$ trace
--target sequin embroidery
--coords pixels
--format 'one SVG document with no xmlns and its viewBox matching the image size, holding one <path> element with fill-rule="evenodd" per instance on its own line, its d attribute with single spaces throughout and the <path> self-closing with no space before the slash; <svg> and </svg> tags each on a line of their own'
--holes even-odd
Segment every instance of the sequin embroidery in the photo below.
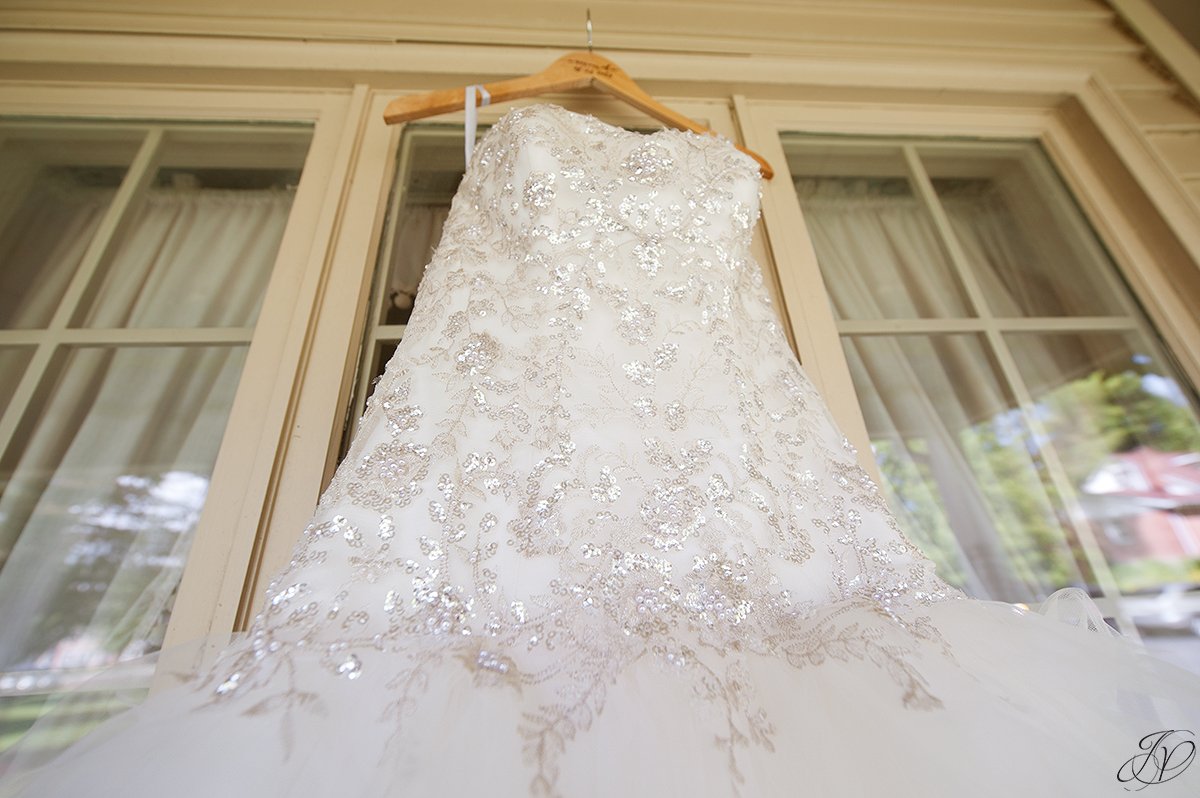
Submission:
<svg viewBox="0 0 1200 798">
<path fill-rule="evenodd" d="M 771 707 L 759 707 L 739 658 L 767 655 L 798 669 L 854 658 L 875 665 L 896 685 L 896 700 L 917 711 L 939 707 L 911 654 L 917 642 L 938 642 L 921 611 L 932 603 L 965 597 L 943 581 L 903 533 L 788 348 L 749 249 L 760 197 L 757 165 L 720 138 L 670 131 L 643 137 L 546 104 L 513 110 L 485 134 L 456 196 L 402 343 L 369 401 L 358 433 L 287 566 L 272 582 L 248 639 L 205 683 L 211 702 L 276 700 L 303 711 L 318 700 L 289 680 L 294 658 L 315 657 L 331 679 L 386 685 L 396 725 L 437 669 L 466 668 L 479 690 L 536 691 L 547 698 L 527 712 L 519 728 L 533 795 L 559 795 L 558 762 L 604 708 L 607 686 L 635 662 L 656 661 L 725 717 L 729 732 L 714 743 L 729 761 L 730 790 L 737 794 L 739 751 L 772 743 Z"/>
</svg>

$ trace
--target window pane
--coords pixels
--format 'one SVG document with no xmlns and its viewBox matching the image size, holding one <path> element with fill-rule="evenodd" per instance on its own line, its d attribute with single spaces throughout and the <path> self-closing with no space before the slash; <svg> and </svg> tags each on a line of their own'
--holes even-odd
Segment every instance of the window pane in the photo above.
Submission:
<svg viewBox="0 0 1200 798">
<path fill-rule="evenodd" d="M 1200 568 L 1200 418 L 1194 398 L 1147 337 L 1134 334 L 1089 333 L 1083 334 L 1013 334 L 1006 336 L 1049 438 L 1038 445 L 1053 447 L 1061 459 L 1120 589 L 1133 619 L 1155 644 L 1191 661 L 1190 667 L 1200 670 Z"/>
<path fill-rule="evenodd" d="M 141 200 L 108 268 L 97 280 L 95 294 L 83 321 L 85 327 L 250 327 L 256 319 L 285 226 L 308 145 L 308 130 L 244 134 L 198 131 L 171 132 L 166 139 L 152 186 Z"/>
<path fill-rule="evenodd" d="M 461 128 L 432 127 L 418 128 L 406 131 L 399 159 L 395 189 L 397 196 L 386 224 L 390 234 L 381 250 L 379 270 L 383 282 L 378 325 L 403 325 L 408 321 L 421 277 L 441 236 L 442 230 L 451 202 L 464 173 Z"/>
<path fill-rule="evenodd" d="M 932 219 L 911 185 L 901 150 L 896 146 L 832 145 L 806 142 L 804 136 L 784 135 L 784 145 L 799 200 L 836 316 L 841 319 L 956 317 L 973 315 L 967 298 L 945 252 Z"/>
<path fill-rule="evenodd" d="M 1124 291 L 1107 256 L 1039 149 L 1031 145 L 994 153 L 979 150 L 943 152 L 932 146 L 922 150 L 922 159 L 972 271 L 994 316 L 1097 316 L 1129 313 L 1131 309 L 1121 301 Z"/>
<path fill-rule="evenodd" d="M 137 131 L 82 131 L 68 127 L 42 128 L 18 126 L 4 129 L 3 144 L 0 148 L 0 329 L 25 329 L 45 327 L 55 312 L 96 229 L 137 152 L 144 133 Z"/>
<path fill-rule="evenodd" d="M 244 358 L 276 259 L 312 133 L 311 126 L 215 124 L 129 125 L 121 136 L 82 124 L 30 127 L 24 146 L 104 197 L 92 216 L 111 216 L 111 242 L 91 241 L 96 226 L 64 224 L 63 199 L 43 223 L 57 252 L 81 253 L 89 248 L 100 257 L 84 263 L 89 283 L 64 294 L 68 282 L 84 277 L 79 254 L 0 262 L 0 276 L 26 293 L 4 306 L 21 334 L 0 332 L 0 408 L 12 436 L 0 442 L 0 659 L 0 745 L 81 680 L 121 660 L 122 690 L 131 696 L 147 687 L 153 673 L 128 670 L 160 645 L 236 392 Z M 68 695 L 71 734 L 100 718 L 102 693 L 118 688 L 89 681 L 84 693 Z M 65 195 L 44 169 L 0 175 L 1 192 L 20 199 L 38 189 Z M 135 190 L 119 208 L 108 202 L 120 186 Z M 65 147 L 91 135 L 105 146 Z M 237 327 L 218 336 L 190 328 Z M 23 372 L 32 393 L 13 393 Z M 34 344 L 50 357 L 30 359 Z M 109 328 L 140 328 L 136 334 Z"/>
<path fill-rule="evenodd" d="M 240 375 L 246 347 L 88 348 L 71 351 L 55 378 L 53 392 L 36 415 L 21 451 L 0 475 L 0 602 L 6 621 L 0 625 L 0 671 L 45 671 L 52 674 L 94 668 L 155 650 L 160 643 Z"/>
<path fill-rule="evenodd" d="M 1200 577 L 1200 452 L 1193 390 L 1157 351 L 1153 330 L 1118 270 L 1037 142 L 783 135 L 789 166 L 795 176 L 805 219 L 843 334 L 843 345 L 892 506 L 948 578 L 975 596 L 1015 602 L 1037 601 L 1061 586 L 1082 585 L 1116 617 L 1120 607 L 1144 632 L 1163 632 L 1151 644 L 1189 669 L 1200 670 Z M 1039 334 L 1027 330 L 1069 328 L 1073 333 Z"/>
<path fill-rule="evenodd" d="M 1043 463 L 1014 400 L 982 338 L 970 335 L 847 336 L 843 344 L 891 505 L 912 537 L 937 564 L 940 575 L 977 597 L 1014 602 L 1039 601 L 1061 586 L 1091 584 L 1092 578 Z"/>
</svg>

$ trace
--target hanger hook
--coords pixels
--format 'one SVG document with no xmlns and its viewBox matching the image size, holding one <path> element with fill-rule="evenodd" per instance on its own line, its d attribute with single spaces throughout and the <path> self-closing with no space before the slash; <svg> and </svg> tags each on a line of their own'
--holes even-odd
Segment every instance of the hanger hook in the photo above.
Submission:
<svg viewBox="0 0 1200 798">
<path fill-rule="evenodd" d="M 587 46 L 589 53 L 593 51 L 592 28 L 592 23 L 590 11 L 588 7 L 587 12 L 586 26 L 587 42 Z"/>
</svg>

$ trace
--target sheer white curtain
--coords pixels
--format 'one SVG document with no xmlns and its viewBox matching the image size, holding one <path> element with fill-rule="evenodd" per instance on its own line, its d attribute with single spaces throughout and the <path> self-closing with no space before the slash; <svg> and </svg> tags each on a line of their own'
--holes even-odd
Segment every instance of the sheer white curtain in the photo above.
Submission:
<svg viewBox="0 0 1200 798">
<path fill-rule="evenodd" d="M 41 328 L 49 322 L 115 191 L 108 188 L 87 188 L 49 180 L 36 183 L 4 228 L 4 235 L 0 236 L 0 328 Z"/>
<path fill-rule="evenodd" d="M 1013 408 L 1017 405 L 999 376 L 982 337 L 966 334 L 845 336 L 843 342 L 877 456 L 885 456 L 892 473 L 911 475 L 886 486 L 892 506 L 908 529 L 940 566 L 974 596 L 1009 601 L 1040 599 L 1062 586 L 1062 575 L 1080 581 L 1050 495 L 1042 481 L 1044 471 Z M 886 190 L 884 182 L 853 179 L 801 179 L 796 187 L 835 310 L 840 319 L 954 318 L 974 315 L 926 212 L 911 194 Z M 995 315 L 1020 315 L 1013 292 L 1024 285 L 1018 277 L 1026 265 L 1018 248 L 1022 235 L 986 194 L 944 198 L 945 208 Z M 1049 387 L 1065 379 L 1062 362 L 1075 360 L 1071 352 L 1048 344 L 1026 347 L 1022 369 Z M 1001 461 L 980 450 L 980 437 L 1010 442 Z M 1053 540 L 1030 540 L 1030 516 L 1040 516 Z M 1022 504 L 995 492 L 1002 485 L 1020 484 Z"/>
<path fill-rule="evenodd" d="M 0 499 L 0 671 L 96 667 L 158 646 L 241 372 L 245 346 L 164 345 L 64 349 L 59 367 L 50 371 L 41 398 L 18 441 L 20 455 L 7 463 Z M 147 196 L 81 318 L 84 327 L 178 328 L 253 325 L 293 198 L 289 191 L 154 190 Z M 4 327 L 42 327 L 55 307 L 110 196 L 67 188 L 40 192 L 10 222 L 3 237 L 4 274 L 20 276 L 20 302 L 1 308 Z M 7 382 L 18 376 L 10 365 Z"/>
</svg>

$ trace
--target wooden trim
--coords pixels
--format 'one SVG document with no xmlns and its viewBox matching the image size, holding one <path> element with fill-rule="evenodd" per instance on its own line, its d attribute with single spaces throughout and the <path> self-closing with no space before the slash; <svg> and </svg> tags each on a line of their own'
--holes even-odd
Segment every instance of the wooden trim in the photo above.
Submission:
<svg viewBox="0 0 1200 798">
<path fill-rule="evenodd" d="M 1007 332 L 1034 333 L 1038 332 L 1059 333 L 1079 331 L 1093 332 L 1098 330 L 1123 331 L 1141 329 L 1136 321 L 1125 317 L 1081 317 L 1045 318 L 1003 317 L 959 319 L 928 318 L 923 319 L 838 320 L 837 325 L 840 335 L 869 336 L 915 335 L 980 333 L 993 328 Z"/>
<path fill-rule="evenodd" d="M 51 379 L 52 365 L 60 363 L 65 355 L 56 339 L 83 313 L 98 282 L 97 275 L 103 272 L 114 255 L 124 232 L 129 226 L 140 200 L 155 176 L 156 164 L 164 138 L 162 127 L 150 127 L 146 131 L 142 142 L 111 201 L 105 210 L 55 310 L 0 419 L 0 458 L 9 463 L 23 445 L 22 427 L 26 426 L 32 414 L 36 413 L 50 387 L 47 383 Z"/>
<path fill-rule="evenodd" d="M 283 91 L 270 87 L 214 89 L 210 87 L 189 85 L 170 87 L 113 85 L 98 87 L 89 84 L 84 74 L 69 84 L 44 84 L 0 83 L 0 107 L 5 115 L 70 119 L 95 118 L 84 128 L 129 127 L 136 120 L 171 122 L 223 122 L 264 121 L 310 125 L 317 124 L 348 96 L 350 89 L 298 89 Z M 122 120 L 105 123 L 104 118 Z"/>
<path fill-rule="evenodd" d="M 272 482 L 258 525 L 255 550 L 239 586 L 235 629 L 246 626 L 262 600 L 267 578 L 285 566 L 331 475 L 349 396 L 372 275 L 377 235 L 390 178 L 389 167 L 394 146 L 394 132 L 381 122 L 388 96 L 369 93 L 365 86 L 356 91 L 353 113 L 347 116 L 339 155 L 337 192 L 328 196 L 319 255 L 322 266 L 310 300 L 294 310 L 287 339 L 303 343 L 295 379 L 278 387 L 289 404 L 286 437 L 267 446 L 273 458 Z"/>
<path fill-rule="evenodd" d="M 1170 70 L 1174 76 L 1190 93 L 1194 101 L 1200 102 L 1200 53 L 1146 0 L 1106 0 L 1123 21 L 1136 33 L 1145 44 Z"/>
<path fill-rule="evenodd" d="M 1118 264 L 1152 322 L 1159 330 L 1193 386 L 1200 386 L 1200 319 L 1194 309 L 1200 306 L 1200 206 L 1143 134 L 1099 76 L 1068 98 L 1044 133 L 1043 142 Z"/>
<path fill-rule="evenodd" d="M 1181 178 L 1139 127 L 1138 123 L 1104 79 L 1096 75 L 1076 94 L 1076 101 L 1100 129 L 1128 169 L 1129 176 L 1140 184 L 1194 261 L 1200 265 L 1200 210 L 1189 196 Z"/>
<path fill-rule="evenodd" d="M 181 108 L 179 92 L 158 112 L 229 117 L 303 118 L 314 122 L 312 141 L 243 369 L 243 374 L 214 468 L 209 494 L 196 530 L 166 634 L 165 647 L 200 638 L 219 639 L 232 630 L 249 563 L 257 544 L 257 531 L 270 495 L 274 466 L 287 438 L 287 414 L 293 399 L 294 375 L 299 366 L 304 335 L 295 333 L 288 321 L 299 315 L 306 321 L 323 263 L 324 246 L 337 216 L 329 198 L 339 196 L 354 141 L 347 142 L 344 119 L 352 115 L 354 97 L 317 93 L 301 96 L 199 93 Z"/>
<path fill-rule="evenodd" d="M 793 326 L 792 337 L 805 372 L 824 399 L 837 425 L 856 447 L 858 462 L 877 483 L 882 484 L 882 476 L 871 450 L 866 427 L 846 359 L 842 351 L 836 322 L 808 230 L 801 221 L 803 217 L 779 133 L 788 128 L 791 114 L 803 115 L 803 109 L 788 108 L 787 114 L 782 107 L 747 103 L 748 116 L 740 116 L 748 144 L 776 164 L 777 178 L 762 188 L 762 215 L 778 268 L 775 275 L 781 290 L 785 319 Z"/>
<path fill-rule="evenodd" d="M 0 346 L 30 346 L 42 344 L 63 345 L 92 348 L 109 346 L 140 347 L 246 344 L 252 340 L 253 329 L 244 327 L 148 328 L 144 327 L 124 328 L 101 328 L 78 327 L 58 329 L 14 329 L 0 330 Z"/>
<path fill-rule="evenodd" d="M 538 71 L 559 51 L 526 43 L 510 46 L 423 42 L 397 43 L 283 40 L 4 30 L 0 27 L 0 57 L 10 80 L 125 80 L 142 85 L 162 81 L 186 85 L 218 81 L 232 86 L 249 82 L 345 88 L 357 81 L 368 81 L 374 87 L 425 91 Z M 1151 88 L 1169 85 L 1138 60 L 1138 47 L 1119 52 L 1083 53 L 1048 47 L 1033 54 L 990 47 L 984 41 L 975 46 L 915 47 L 886 42 L 862 48 L 814 42 L 800 50 L 791 44 L 775 53 L 759 47 L 745 54 L 606 48 L 639 83 L 658 96 L 724 96 L 736 91 L 758 99 L 769 99 L 775 90 L 781 99 L 809 98 L 816 87 L 862 90 L 885 88 L 921 93 L 955 90 L 980 95 L 1000 95 L 1006 92 L 1045 92 L 1049 86 L 1061 86 L 1067 72 L 1081 83 L 1095 70 L 1111 66 L 1124 76 L 1122 82 Z"/>
<path fill-rule="evenodd" d="M 789 3 L 689 3 L 684 11 L 678 2 L 609 3 L 597 21 L 598 45 L 603 51 L 622 52 L 639 49 L 718 53 L 788 52 L 818 43 L 869 47 L 898 43 L 914 48 L 984 46 L 1028 51 L 1037 48 L 1103 52 L 1127 50 L 1134 46 L 1110 25 L 1111 11 L 1088 5 L 1068 9 L 1012 8 L 1000 3 L 964 8 L 961 3 L 817 2 Z M 371 9 L 362 1 L 336 10 L 296 12 L 292 6 L 271 15 L 256 13 L 255 4 L 221 13 L 192 13 L 191 5 L 160 3 L 152 14 L 114 10 L 48 9 L 45 2 L 30 8 L 8 8 L 0 13 L 0 26 L 11 30 L 116 31 L 136 34 L 381 43 L 445 42 L 577 49 L 585 44 L 582 15 L 554 13 L 546 0 L 511 0 L 502 5 L 454 0 L 437 6 L 393 3 Z"/>
</svg>

